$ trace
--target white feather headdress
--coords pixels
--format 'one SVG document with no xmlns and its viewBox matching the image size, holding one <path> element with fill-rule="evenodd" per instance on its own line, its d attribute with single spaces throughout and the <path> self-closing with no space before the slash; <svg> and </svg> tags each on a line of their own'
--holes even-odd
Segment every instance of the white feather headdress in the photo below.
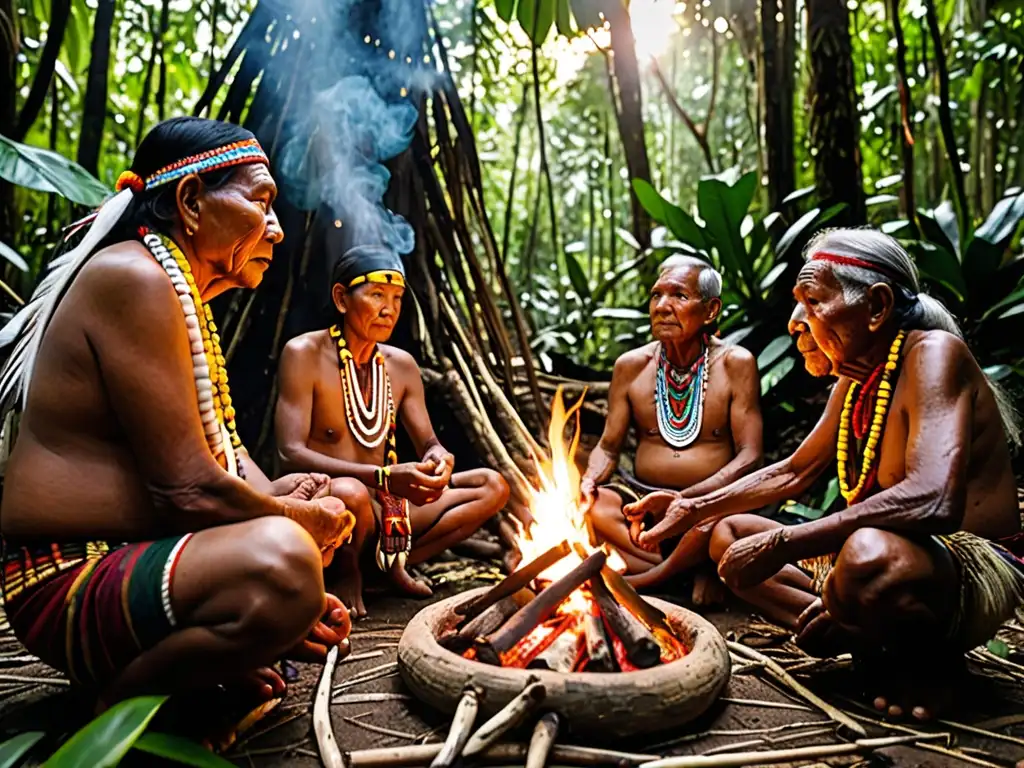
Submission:
<svg viewBox="0 0 1024 768">
<path fill-rule="evenodd" d="M 51 262 L 47 273 L 36 289 L 27 305 L 0 330 L 0 347 L 6 347 L 14 341 L 15 345 L 0 375 L 0 402 L 5 408 L 13 405 L 16 398 L 20 397 L 23 408 L 26 402 L 33 369 L 47 327 L 58 305 L 85 264 L 99 245 L 121 218 L 133 198 L 133 192 L 126 188 L 104 203 L 80 244 Z"/>
</svg>

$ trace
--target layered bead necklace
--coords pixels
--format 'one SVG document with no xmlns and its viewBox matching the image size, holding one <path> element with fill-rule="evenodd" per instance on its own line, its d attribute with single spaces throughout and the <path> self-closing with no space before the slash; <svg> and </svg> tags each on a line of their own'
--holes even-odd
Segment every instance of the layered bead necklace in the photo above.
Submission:
<svg viewBox="0 0 1024 768">
<path fill-rule="evenodd" d="M 877 477 L 876 459 L 892 395 L 892 378 L 898 367 L 901 349 L 906 333 L 901 329 L 892 342 L 886 362 L 875 368 L 862 387 L 858 382 L 853 382 L 846 395 L 840 420 L 836 451 L 838 477 L 841 493 L 849 506 L 860 500 L 863 494 L 872 488 Z M 860 470 L 855 487 L 850 488 L 847 462 L 852 456 L 849 437 L 852 427 L 856 440 L 862 440 L 867 436 L 862 455 Z M 873 410 L 873 414 L 869 423 L 867 414 Z M 872 410 L 868 404 L 873 401 L 874 405 Z"/>
<path fill-rule="evenodd" d="M 656 376 L 656 408 L 658 425 L 661 436 L 670 447 L 677 449 L 685 448 L 696 440 L 701 430 L 708 378 L 708 343 L 706 337 L 703 342 L 701 354 L 688 369 L 678 369 L 669 361 L 664 345 L 660 345 L 660 353 Z"/>
<path fill-rule="evenodd" d="M 371 362 L 370 391 L 369 403 L 365 399 L 358 380 L 358 372 L 354 357 L 348 348 L 339 326 L 333 325 L 329 331 L 337 347 L 340 375 L 347 422 L 354 437 L 364 448 L 373 449 L 380 445 L 394 429 L 394 405 L 391 385 L 385 366 L 383 353 L 379 349 L 374 352 Z"/>
<path fill-rule="evenodd" d="M 170 238 L 143 231 L 143 243 L 169 276 L 182 307 L 192 356 L 193 372 L 197 390 L 199 411 L 206 439 L 211 453 L 224 469 L 242 478 L 246 476 L 240 460 L 243 447 L 237 432 L 224 358 L 220 345 L 220 339 L 211 309 L 202 300 L 187 260 L 181 250 Z"/>
</svg>

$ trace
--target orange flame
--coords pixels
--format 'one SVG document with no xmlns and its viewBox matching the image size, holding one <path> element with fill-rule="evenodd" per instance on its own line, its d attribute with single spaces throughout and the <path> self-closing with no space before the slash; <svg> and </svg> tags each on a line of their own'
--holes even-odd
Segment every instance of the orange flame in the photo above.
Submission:
<svg viewBox="0 0 1024 768">
<path fill-rule="evenodd" d="M 531 512 L 535 521 L 527 529 L 517 521 L 517 543 L 522 554 L 522 564 L 527 564 L 565 539 L 574 547 L 572 553 L 539 575 L 541 580 L 552 581 L 563 576 L 582 562 L 576 550 L 580 548 L 589 554 L 598 550 L 591 543 L 586 518 L 586 511 L 580 505 L 580 473 L 574 460 L 580 436 L 579 412 L 583 402 L 583 396 L 568 410 L 565 406 L 560 386 L 553 399 L 548 435 L 551 457 L 538 457 L 536 461 L 540 487 L 532 489 Z M 588 612 L 589 600 L 582 590 L 576 590 L 561 606 L 560 613 Z M 619 572 L 626 571 L 626 564 L 613 548 L 604 548 L 608 555 L 608 565 Z M 572 437 L 567 446 L 564 436 L 567 424 L 574 416 L 576 421 Z"/>
</svg>

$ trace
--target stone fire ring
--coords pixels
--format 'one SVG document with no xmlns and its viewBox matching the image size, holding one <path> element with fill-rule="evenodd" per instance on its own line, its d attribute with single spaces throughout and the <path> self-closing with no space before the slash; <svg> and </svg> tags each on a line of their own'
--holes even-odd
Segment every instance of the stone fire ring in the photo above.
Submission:
<svg viewBox="0 0 1024 768">
<path fill-rule="evenodd" d="M 501 668 L 464 658 L 441 647 L 435 639 L 457 621 L 454 608 L 487 591 L 483 588 L 459 594 L 422 609 L 408 624 L 398 644 L 398 664 L 402 678 L 418 699 L 448 714 L 454 713 L 465 685 L 472 681 L 484 691 L 480 706 L 484 716 L 491 716 L 521 692 L 531 675 L 546 685 L 547 696 L 541 708 L 561 713 L 573 732 L 610 740 L 679 727 L 704 713 L 721 693 L 730 676 L 730 660 L 725 641 L 716 628 L 700 616 L 674 604 L 654 598 L 644 598 L 665 613 L 690 652 L 677 662 L 628 673 L 559 673 L 550 671 Z"/>
</svg>

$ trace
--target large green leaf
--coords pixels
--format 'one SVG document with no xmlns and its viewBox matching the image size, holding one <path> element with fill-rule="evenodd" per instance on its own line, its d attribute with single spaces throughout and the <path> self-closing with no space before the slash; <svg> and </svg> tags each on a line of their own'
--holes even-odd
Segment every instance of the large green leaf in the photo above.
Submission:
<svg viewBox="0 0 1024 768">
<path fill-rule="evenodd" d="M 556 0 L 556 27 L 559 33 L 566 37 L 574 37 L 577 33 L 572 23 L 572 17 L 569 0 Z"/>
<path fill-rule="evenodd" d="M 575 255 L 576 254 L 566 251 L 565 256 L 566 264 L 569 278 L 574 290 L 582 302 L 589 299 L 591 295 L 589 284 L 585 273 Z"/>
<path fill-rule="evenodd" d="M 135 749 L 163 758 L 196 768 L 234 768 L 234 764 L 215 754 L 197 743 L 179 736 L 164 733 L 150 732 L 142 735 L 134 744 Z"/>
<path fill-rule="evenodd" d="M 961 301 L 965 300 L 968 294 L 968 290 L 961 265 L 954 255 L 946 248 L 932 241 L 905 241 L 905 246 L 914 257 L 919 270 L 925 277 L 943 285 L 957 295 Z"/>
<path fill-rule="evenodd" d="M 495 0 L 495 7 L 500 18 L 507 22 L 511 21 L 515 13 L 516 5 L 516 0 Z"/>
<path fill-rule="evenodd" d="M 757 364 L 758 370 L 765 371 L 777 361 L 792 346 L 793 340 L 788 334 L 784 334 L 777 337 L 768 344 L 757 357 Z"/>
<path fill-rule="evenodd" d="M 28 272 L 28 265 L 19 253 L 15 249 L 0 241 L 0 256 L 16 266 L 19 270 Z"/>
<path fill-rule="evenodd" d="M 816 221 L 822 210 L 816 207 L 804 214 L 786 230 L 780 238 L 776 246 L 776 258 L 781 260 L 785 257 L 795 241 Z"/>
<path fill-rule="evenodd" d="M 935 220 L 948 241 L 953 246 L 953 252 L 958 258 L 962 260 L 961 240 L 959 228 L 955 210 L 949 201 L 943 201 L 934 211 Z"/>
<path fill-rule="evenodd" d="M 112 192 L 80 166 L 55 152 L 19 143 L 0 135 L 0 178 L 16 185 L 44 192 L 58 194 L 74 202 L 92 207 L 99 206 Z"/>
<path fill-rule="evenodd" d="M 633 179 L 633 188 L 642 206 L 651 216 L 654 220 L 669 227 L 673 234 L 678 240 L 699 250 L 706 250 L 709 246 L 700 227 L 692 217 L 677 206 L 666 200 L 647 182 L 641 179 Z"/>
<path fill-rule="evenodd" d="M 756 280 L 751 259 L 749 259 L 741 232 L 742 223 L 755 191 L 756 174 L 746 174 L 733 187 L 718 178 L 703 178 L 698 185 L 698 209 L 705 224 L 706 231 L 710 233 L 724 270 L 731 274 L 732 279 L 742 281 L 743 294 L 748 298 L 756 295 Z"/>
<path fill-rule="evenodd" d="M 922 210 L 918 210 L 918 219 L 922 232 L 926 239 L 935 245 L 942 248 L 960 260 L 958 240 L 951 240 L 945 229 L 938 221 L 938 210 L 933 212 Z"/>
<path fill-rule="evenodd" d="M 554 21 L 556 0 L 519 0 L 516 15 L 520 24 L 535 45 L 540 45 L 546 39 Z"/>
<path fill-rule="evenodd" d="M 0 768 L 13 768 L 29 750 L 43 738 L 46 733 L 39 731 L 21 733 L 9 739 L 0 744 Z"/>
<path fill-rule="evenodd" d="M 983 320 L 993 316 L 1002 316 L 1007 310 L 1016 306 L 1024 304 L 1024 285 L 1018 284 L 1017 288 L 1007 296 L 990 307 L 982 316 Z"/>
<path fill-rule="evenodd" d="M 795 362 L 794 357 L 784 357 L 761 377 L 761 395 L 764 396 L 773 388 L 793 369 Z"/>
<path fill-rule="evenodd" d="M 975 238 L 981 238 L 993 244 L 998 244 L 1006 242 L 1014 235 L 1024 215 L 1024 192 L 1017 196 L 1005 197 L 994 206 L 992 211 L 985 221 L 975 232 Z"/>
<path fill-rule="evenodd" d="M 141 735 L 152 718 L 166 700 L 167 696 L 144 696 L 123 701 L 112 707 L 75 734 L 44 764 L 44 768 L 111 768 L 117 765 Z"/>
</svg>

